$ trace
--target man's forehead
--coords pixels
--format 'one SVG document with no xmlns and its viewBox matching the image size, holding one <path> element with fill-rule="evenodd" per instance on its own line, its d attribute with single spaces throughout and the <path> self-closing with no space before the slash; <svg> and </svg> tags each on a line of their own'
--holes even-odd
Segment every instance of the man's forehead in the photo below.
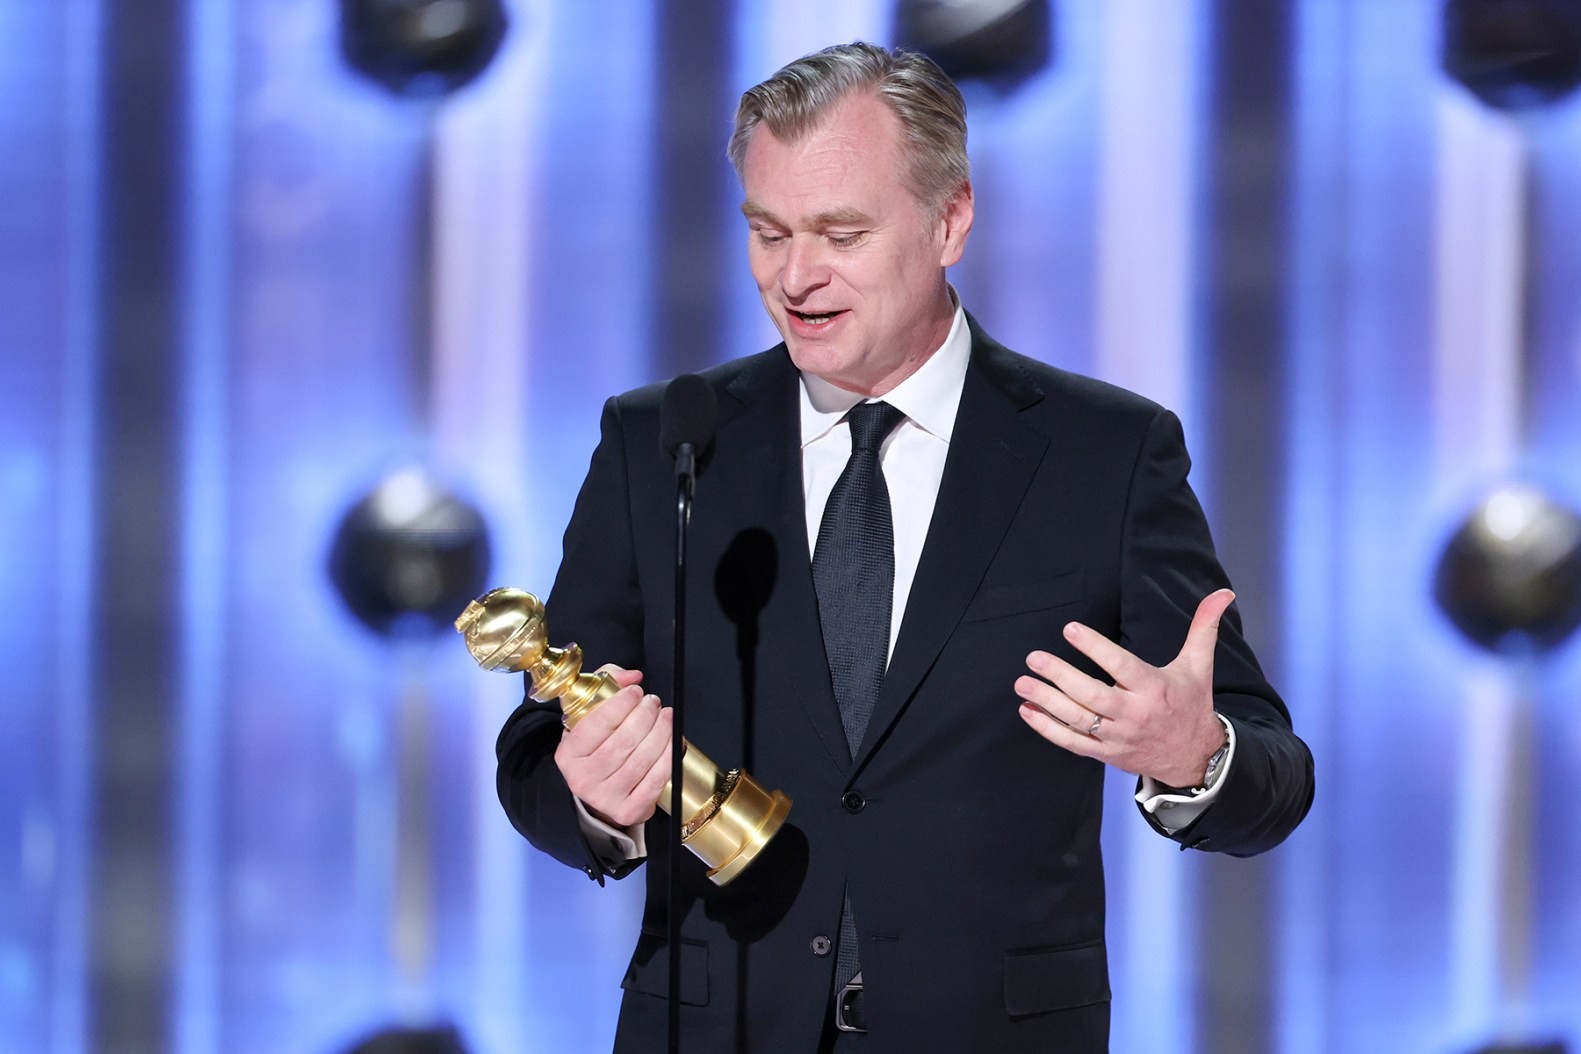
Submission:
<svg viewBox="0 0 1581 1054">
<path fill-rule="evenodd" d="M 905 193 L 899 165 L 898 127 L 887 107 L 874 97 L 857 95 L 839 102 L 822 120 L 792 136 L 784 137 L 765 125 L 757 126 L 748 145 L 742 172 L 745 197 L 741 210 L 748 219 L 768 219 L 782 226 L 822 227 L 872 222 L 876 211 L 885 212 L 884 201 Z"/>
<path fill-rule="evenodd" d="M 762 138 L 787 147 L 795 147 L 822 134 L 842 129 L 859 136 L 873 130 L 874 124 L 885 125 L 898 121 L 892 109 L 875 90 L 855 89 L 834 98 L 816 112 L 805 115 L 800 119 L 777 127 L 767 119 L 761 120 L 752 130 L 747 147 Z"/>
</svg>

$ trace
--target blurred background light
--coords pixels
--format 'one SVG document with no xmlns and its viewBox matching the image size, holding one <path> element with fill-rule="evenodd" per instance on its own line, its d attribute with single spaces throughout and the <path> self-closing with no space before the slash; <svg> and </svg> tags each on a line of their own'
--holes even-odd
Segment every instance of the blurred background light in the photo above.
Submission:
<svg viewBox="0 0 1581 1054">
<path fill-rule="evenodd" d="M 1435 598 L 1457 628 L 1478 646 L 1500 652 L 1540 653 L 1560 646 L 1581 623 L 1581 516 L 1532 485 L 1506 485 L 1486 497 L 1453 534 L 1439 560 L 1435 578 Z"/>
<path fill-rule="evenodd" d="M 958 82 L 981 81 L 1004 90 L 1012 89 L 1044 69 L 1052 60 L 1054 19 L 1051 9 L 1052 0 L 897 0 L 894 18 L 893 42 L 928 54 Z"/>
<path fill-rule="evenodd" d="M 485 590 L 491 563 L 488 531 L 478 509 L 445 488 L 421 468 L 407 467 L 392 473 L 349 509 L 337 527 L 329 559 L 330 574 L 343 600 L 362 622 L 382 635 L 424 634 L 445 632 L 467 602 Z"/>
<path fill-rule="evenodd" d="M 636 882 L 597 885 L 526 848 L 493 798 L 493 738 L 522 693 L 434 635 L 485 585 L 546 589 L 608 395 L 772 343 L 750 276 L 723 136 L 738 91 L 804 50 L 856 35 L 928 49 L 961 80 L 969 100 L 977 224 L 954 284 L 983 326 L 1021 352 L 1135 388 L 1183 412 L 1202 494 L 1260 654 L 1318 756 L 1318 801 L 1305 826 L 1274 855 L 1250 862 L 1179 853 L 1132 822 L 1129 779 L 1115 777 L 1106 836 L 1116 1051 L 1453 1054 L 1505 1035 L 1581 1039 L 1581 833 L 1568 805 L 1581 761 L 1581 648 L 1575 647 L 1581 399 L 1581 136 L 1574 3 L 1452 0 L 959 0 L 700 0 L 696 3 L 532 0 L 69 0 L 0 6 L 0 585 L 5 735 L 0 744 L 0 1048 L 63 1054 L 109 1050 L 120 1021 L 140 1022 L 126 1054 L 327 1054 L 374 1033 L 451 1020 L 475 1054 L 608 1048 L 641 903 Z M 1530 844 L 1514 845 L 1503 793 L 1517 757 Z M 100 641 L 118 648 L 85 660 L 81 599 L 93 595 Z M 1509 934 L 1524 940 L 1523 983 L 1500 987 Z M 1528 929 L 1499 905 L 1516 859 Z"/>
<path fill-rule="evenodd" d="M 1575 0 L 1447 0 L 1442 52 L 1445 70 L 1487 105 L 1503 110 L 1527 110 L 1549 105 L 1569 95 L 1581 81 L 1581 4 Z"/>
<path fill-rule="evenodd" d="M 394 93 L 419 98 L 433 98 L 465 86 L 481 73 L 501 46 L 509 22 L 501 0 L 340 0 L 342 16 L 341 48 L 350 65 Z"/>
</svg>

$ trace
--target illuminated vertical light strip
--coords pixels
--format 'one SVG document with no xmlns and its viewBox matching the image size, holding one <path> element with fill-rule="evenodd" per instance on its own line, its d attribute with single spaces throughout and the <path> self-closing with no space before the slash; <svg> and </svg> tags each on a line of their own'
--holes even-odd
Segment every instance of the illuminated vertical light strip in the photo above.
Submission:
<svg viewBox="0 0 1581 1054">
<path fill-rule="evenodd" d="M 180 1054 L 200 1054 L 221 1049 L 219 932 L 221 924 L 219 881 L 221 788 L 224 782 L 224 655 L 228 611 L 225 597 L 227 413 L 230 274 L 231 137 L 235 39 L 232 4 L 193 0 L 187 4 L 186 153 L 182 243 L 181 456 L 180 636 L 179 641 L 180 698 L 175 813 L 178 897 L 173 1048 Z"/>
<path fill-rule="evenodd" d="M 1096 361 L 1102 378 L 1143 393 L 1189 418 L 1189 380 L 1195 323 L 1191 272 L 1202 108 L 1199 14 L 1192 5 L 1159 5 L 1149 0 L 1113 0 L 1105 5 L 1101 41 L 1098 223 Z"/>
<path fill-rule="evenodd" d="M 1440 495 L 1449 502 L 1467 501 L 1466 484 L 1511 471 L 1519 456 L 1524 269 L 1524 220 L 1527 149 L 1518 125 L 1511 118 L 1487 111 L 1461 90 L 1447 83 L 1436 108 L 1438 134 L 1435 271 L 1434 473 Z"/>
<path fill-rule="evenodd" d="M 1534 225 L 1533 258 L 1542 269 L 1541 309 L 1533 314 L 1534 335 L 1542 341 L 1531 348 L 1532 394 L 1531 448 L 1526 451 L 1532 469 L 1545 484 L 1558 487 L 1553 496 L 1574 507 L 1581 503 L 1581 415 L 1573 412 L 1581 387 L 1581 324 L 1568 297 L 1555 297 L 1551 290 L 1581 287 L 1581 95 L 1572 94 L 1524 121 L 1531 136 L 1534 197 L 1543 210 L 1542 223 Z M 1573 637 L 1569 645 L 1554 656 L 1581 657 Z M 1581 1035 L 1581 1001 L 1577 1001 L 1577 1035 Z"/>
<path fill-rule="evenodd" d="M 731 282 L 718 294 L 726 300 L 721 316 L 724 345 L 743 354 L 773 346 L 779 339 L 767 317 L 747 267 L 745 222 L 733 228 L 736 237 L 725 239 L 724 250 L 732 260 L 739 261 L 739 279 Z M 774 22 L 771 2 L 738 4 L 734 25 L 732 87 L 740 92 L 760 81 L 772 71 L 768 54 Z M 728 137 L 728 128 L 720 134 Z"/>
<path fill-rule="evenodd" d="M 68 612 L 75 599 L 93 596 L 94 531 L 95 419 L 99 335 L 98 318 L 101 220 L 100 140 L 102 132 L 100 58 L 103 22 L 100 0 L 78 0 L 62 5 L 64 23 L 66 282 L 59 465 L 60 594 Z M 59 740 L 55 764 L 58 783 L 58 887 L 56 899 L 54 961 L 49 985 L 51 1054 L 81 1054 L 87 1050 L 86 985 L 89 782 L 94 756 L 90 714 L 94 671 L 65 632 L 55 641 Z"/>
<path fill-rule="evenodd" d="M 1335 696 L 1329 660 L 1335 648 L 1333 590 L 1336 562 L 1335 512 L 1337 468 L 1334 443 L 1339 308 L 1336 278 L 1341 256 L 1337 244 L 1345 218 L 1346 158 L 1344 124 L 1348 105 L 1346 4 L 1306 1 L 1295 6 L 1291 228 L 1288 252 L 1288 388 L 1284 397 L 1290 412 L 1283 571 L 1287 598 L 1282 646 L 1292 699 L 1313 701 L 1297 727 L 1317 759 L 1326 757 L 1328 714 L 1318 706 Z M 1304 834 L 1280 849 L 1276 947 L 1275 1028 L 1280 1054 L 1325 1054 L 1329 1049 L 1330 869 L 1328 813 L 1320 809 L 1303 823 Z"/>
<path fill-rule="evenodd" d="M 548 70 L 560 5 L 524 0 L 510 8 L 511 29 L 485 78 L 447 106 L 437 124 L 435 138 L 433 443 L 440 465 L 476 496 L 490 529 L 496 579 L 502 582 L 527 563 L 541 536 L 527 504 L 532 421 L 526 406 L 534 338 L 528 290 L 538 245 L 529 205 L 535 199 Z M 501 696 L 517 693 L 517 684 L 467 668 L 456 687 L 472 745 L 471 823 L 474 839 L 470 1004 L 462 1007 L 478 1049 L 509 1050 L 534 1032 L 521 1008 L 528 986 L 528 915 L 533 906 L 524 841 L 504 819 L 495 793 L 492 762 L 495 740 L 508 709 Z"/>
<path fill-rule="evenodd" d="M 1433 885 L 1442 869 L 1425 868 L 1427 880 L 1407 888 L 1389 860 L 1449 851 L 1460 822 L 1444 831 L 1435 818 L 1395 830 L 1388 804 L 1419 792 L 1428 754 L 1396 750 L 1400 730 L 1437 714 L 1439 668 L 1410 672 L 1400 657 L 1431 632 L 1430 569 L 1420 521 L 1430 518 L 1419 491 L 1433 472 L 1429 428 L 1435 297 L 1430 258 L 1438 222 L 1434 207 L 1438 140 L 1430 117 L 1439 82 L 1437 33 L 1440 3 L 1356 3 L 1300 5 L 1297 192 L 1293 221 L 1290 462 L 1285 649 L 1291 672 L 1290 691 L 1307 715 L 1299 726 L 1317 758 L 1319 794 L 1311 819 L 1281 854 L 1279 1037 L 1284 1054 L 1394 1045 L 1440 1023 L 1449 967 Z M 1371 983 L 1374 973 L 1396 977 L 1393 987 Z"/>
<path fill-rule="evenodd" d="M 1501 927 L 1506 917 L 1502 909 L 1506 893 L 1501 882 L 1500 849 L 1509 844 L 1508 834 L 1502 830 L 1512 787 L 1512 733 L 1521 719 L 1515 711 L 1519 705 L 1508 671 L 1489 663 L 1469 666 L 1461 679 L 1465 717 L 1461 767 L 1456 778 L 1456 829 L 1479 834 L 1475 837 L 1459 837 L 1455 846 L 1452 924 L 1451 1004 L 1458 1014 L 1449 1025 L 1452 1037 L 1469 1037 L 1483 1035 L 1500 1022 L 1502 945 Z"/>
<path fill-rule="evenodd" d="M 1096 372 L 1105 379 L 1140 392 L 1191 418 L 1189 380 L 1195 328 L 1191 259 L 1203 107 L 1200 14 L 1195 5 L 1160 5 L 1149 0 L 1112 0 L 1103 7 L 1099 85 Z M 1178 854 L 1160 854 L 1155 833 L 1134 817 L 1115 811 L 1121 824 L 1123 885 L 1109 901 L 1123 910 L 1118 986 L 1137 1010 L 1115 1020 L 1115 1043 L 1124 1049 L 1169 1050 L 1195 1031 L 1195 1014 L 1184 956 L 1183 906 L 1191 902 L 1194 885 Z M 1122 782 L 1129 798 L 1130 780 L 1111 780 L 1111 805 L 1119 803 Z"/>
<path fill-rule="evenodd" d="M 1094 163 L 1101 115 L 1095 103 L 1102 64 L 1098 44 L 1104 32 L 1103 6 L 1094 0 L 1065 0 L 1052 5 L 1050 65 L 1005 96 L 981 86 L 967 89 L 969 141 L 977 211 L 965 255 L 951 277 L 970 311 L 998 338 L 1014 350 L 1077 372 L 1092 372 L 1096 276 L 1093 264 L 1097 230 L 1096 201 L 1099 173 Z"/>
<path fill-rule="evenodd" d="M 1462 90 L 1446 83 L 1437 107 L 1438 138 L 1435 293 L 1434 476 L 1442 506 L 1456 517 L 1477 496 L 1471 490 L 1513 470 L 1519 462 L 1527 150 L 1519 127 L 1511 118 L 1486 111 Z M 1494 1025 L 1500 1009 L 1504 888 L 1500 850 L 1509 842 L 1504 836 L 1456 839 L 1453 862 L 1451 972 L 1456 1034 L 1470 1035 Z M 1521 717 L 1509 672 L 1490 665 L 1476 668 L 1465 680 L 1459 778 L 1455 779 L 1457 831 L 1499 832 L 1504 829 L 1512 777 L 1510 731 Z"/>
<path fill-rule="evenodd" d="M 1455 674 L 1445 667 L 1400 661 L 1435 633 L 1431 588 L 1434 513 L 1428 492 L 1433 469 L 1430 395 L 1423 381 L 1434 373 L 1434 254 L 1437 139 L 1432 106 L 1441 84 L 1440 39 L 1443 5 L 1429 0 L 1385 5 L 1357 0 L 1347 5 L 1344 137 L 1337 147 L 1345 158 L 1345 212 L 1333 247 L 1338 260 L 1340 336 L 1330 348 L 1343 389 L 1328 436 L 1340 456 L 1332 487 L 1337 559 L 1327 589 L 1344 598 L 1331 609 L 1329 654 L 1331 733 L 1321 761 L 1331 775 L 1319 803 L 1335 824 L 1328 845 L 1330 953 L 1328 1027 L 1336 1048 L 1395 1048 L 1442 1022 L 1449 970 L 1445 875 L 1455 839 L 1464 829 L 1444 814 L 1397 828 L 1390 822 L 1392 805 L 1440 803 L 1443 795 L 1424 793 L 1423 781 L 1443 775 L 1425 746 L 1442 727 L 1442 702 Z M 1409 886 L 1395 880 L 1404 859 L 1427 865 L 1422 880 Z M 1369 971 L 1388 971 L 1400 979 L 1394 990 L 1370 983 Z M 1402 736 L 1421 734 L 1420 748 L 1401 752 Z"/>
<path fill-rule="evenodd" d="M 739 278 L 718 293 L 727 300 L 722 316 L 724 344 L 744 354 L 772 347 L 779 339 L 766 313 L 747 265 L 747 246 L 745 222 L 731 229 L 737 236 L 726 239 L 724 250 L 740 263 Z M 764 0 L 759 3 L 743 3 L 737 6 L 734 29 L 732 87 L 741 92 L 762 80 L 777 68 L 771 55 L 772 44 L 776 39 L 776 28 L 786 21 L 776 12 L 774 0 Z M 728 137 L 728 127 L 721 134 Z"/>
</svg>

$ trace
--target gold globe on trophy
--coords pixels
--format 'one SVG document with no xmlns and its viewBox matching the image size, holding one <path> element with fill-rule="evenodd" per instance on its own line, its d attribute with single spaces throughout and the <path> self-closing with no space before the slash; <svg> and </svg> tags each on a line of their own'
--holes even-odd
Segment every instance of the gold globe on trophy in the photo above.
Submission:
<svg viewBox="0 0 1581 1054">
<path fill-rule="evenodd" d="M 620 689 L 606 673 L 582 673 L 582 651 L 574 643 L 562 648 L 549 646 L 542 602 L 532 594 L 515 588 L 495 588 L 469 604 L 454 623 L 474 660 L 486 670 L 527 673 L 531 680 L 530 697 L 542 702 L 558 699 L 567 730 Z M 769 791 L 741 770 L 723 771 L 691 743 L 685 741 L 680 815 L 686 817 L 681 834 L 682 843 L 708 866 L 708 878 L 721 887 L 741 873 L 771 840 L 787 816 L 793 801 L 780 790 Z M 658 806 L 675 817 L 671 786 L 667 783 L 659 795 Z"/>
</svg>

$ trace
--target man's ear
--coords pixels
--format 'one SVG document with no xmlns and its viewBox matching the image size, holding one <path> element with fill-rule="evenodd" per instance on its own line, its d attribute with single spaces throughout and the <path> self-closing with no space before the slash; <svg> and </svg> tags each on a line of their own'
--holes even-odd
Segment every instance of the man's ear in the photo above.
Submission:
<svg viewBox="0 0 1581 1054">
<path fill-rule="evenodd" d="M 969 180 L 963 183 L 953 196 L 946 203 L 939 221 L 942 236 L 941 267 L 949 267 L 961 259 L 974 217 L 973 189 Z"/>
</svg>

